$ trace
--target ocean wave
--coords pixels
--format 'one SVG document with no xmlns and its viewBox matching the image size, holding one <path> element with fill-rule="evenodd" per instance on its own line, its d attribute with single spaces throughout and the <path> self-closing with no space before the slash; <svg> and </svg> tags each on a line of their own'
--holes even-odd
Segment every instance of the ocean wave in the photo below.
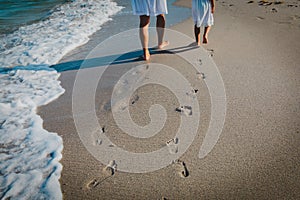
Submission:
<svg viewBox="0 0 300 200">
<path fill-rule="evenodd" d="M 21 27 L 16 31 L 0 39 L 0 67 L 11 67 L 21 65 L 25 66 L 35 64 L 55 64 L 68 52 L 73 49 L 86 43 L 91 35 L 101 28 L 102 24 L 112 19 L 109 17 L 122 9 L 122 8 L 115 3 L 108 0 L 79 0 L 64 4 L 61 6 L 56 8 L 52 15 L 47 19 L 31 25 Z"/>
<path fill-rule="evenodd" d="M 58 80 L 60 74 L 48 66 L 58 63 L 61 58 L 71 50 L 87 42 L 90 36 L 101 28 L 102 24 L 110 20 L 111 16 L 123 8 L 108 0 L 77 0 L 65 4 L 55 9 L 51 16 L 47 19 L 31 25 L 21 27 L 16 31 L 0 39 L 0 83 L 1 87 L 0 98 L 0 199 L 61 199 L 62 197 L 59 180 L 62 167 L 59 161 L 62 156 L 61 152 L 63 148 L 62 139 L 55 133 L 50 133 L 42 128 L 43 121 L 36 113 L 37 107 L 47 104 L 60 96 L 64 91 Z"/>
<path fill-rule="evenodd" d="M 43 121 L 36 113 L 37 107 L 46 104 L 60 96 L 64 91 L 57 80 L 59 75 L 55 70 L 51 70 L 46 66 L 40 66 L 38 70 L 33 71 L 24 69 L 12 70 L 5 74 L 1 74 L 0 79 L 1 84 L 0 101 L 0 171 L 1 176 L 0 181 L 1 188 L 0 191 L 0 199 L 61 199 L 62 197 L 58 180 L 60 178 L 60 174 L 62 167 L 59 161 L 62 157 L 61 153 L 63 146 L 62 139 L 55 133 L 51 133 L 43 129 Z"/>
</svg>

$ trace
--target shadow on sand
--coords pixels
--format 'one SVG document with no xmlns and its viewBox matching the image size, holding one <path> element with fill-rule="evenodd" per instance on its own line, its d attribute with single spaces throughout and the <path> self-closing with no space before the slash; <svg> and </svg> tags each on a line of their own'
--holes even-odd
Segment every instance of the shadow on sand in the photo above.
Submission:
<svg viewBox="0 0 300 200">
<path fill-rule="evenodd" d="M 125 64 L 127 63 L 143 61 L 141 54 L 143 54 L 142 50 L 138 50 L 123 54 L 119 54 L 88 59 L 80 60 L 76 60 L 68 62 L 60 63 L 51 66 L 43 64 L 39 65 L 17 66 L 12 68 L 0 68 L 0 73 L 3 74 L 8 73 L 13 70 L 36 70 L 34 71 L 43 70 L 48 70 L 46 71 L 56 70 L 57 72 L 61 72 L 73 70 L 78 70 L 82 68 L 90 68 L 110 65 Z M 156 48 L 149 48 L 151 55 L 160 54 L 175 54 L 187 51 L 192 50 L 198 47 L 193 43 L 188 45 L 165 50 L 159 50 Z"/>
</svg>

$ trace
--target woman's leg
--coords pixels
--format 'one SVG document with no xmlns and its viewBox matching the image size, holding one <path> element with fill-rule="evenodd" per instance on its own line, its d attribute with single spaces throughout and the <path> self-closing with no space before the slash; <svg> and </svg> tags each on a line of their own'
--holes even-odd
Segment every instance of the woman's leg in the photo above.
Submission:
<svg viewBox="0 0 300 200">
<path fill-rule="evenodd" d="M 144 58 L 145 60 L 149 60 L 150 58 L 150 54 L 148 49 L 149 37 L 148 29 L 150 22 L 150 16 L 149 16 L 144 15 L 140 16 L 140 30 L 139 34 L 141 42 L 143 49 Z"/>
<path fill-rule="evenodd" d="M 208 43 L 208 34 L 211 28 L 211 26 L 207 26 L 206 28 L 205 26 L 203 37 L 203 43 L 206 44 Z"/>
<path fill-rule="evenodd" d="M 156 27 L 157 31 L 158 41 L 158 48 L 161 49 L 168 45 L 170 43 L 167 41 L 163 41 L 164 35 L 165 22 L 165 18 L 164 14 L 160 14 L 162 15 L 157 15 Z"/>
<path fill-rule="evenodd" d="M 200 36 L 200 27 L 197 27 L 196 23 L 194 26 L 194 31 L 196 43 L 199 47 L 201 45 Z"/>
</svg>

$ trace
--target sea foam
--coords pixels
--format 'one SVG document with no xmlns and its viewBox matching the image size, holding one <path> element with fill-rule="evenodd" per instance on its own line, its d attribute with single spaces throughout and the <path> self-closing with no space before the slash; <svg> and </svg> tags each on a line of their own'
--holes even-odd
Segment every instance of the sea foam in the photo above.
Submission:
<svg viewBox="0 0 300 200">
<path fill-rule="evenodd" d="M 110 16 L 119 11 L 122 7 L 117 6 L 116 3 L 112 2 L 109 0 L 78 0 L 71 3 L 64 4 L 60 7 L 56 8 L 50 17 L 47 19 L 31 25 L 21 27 L 13 33 L 6 35 L 4 38 L 0 39 L 0 66 L 5 67 L 11 67 L 21 65 L 25 66 L 35 64 L 53 64 L 57 62 L 67 53 L 71 50 L 85 43 L 89 40 L 89 36 L 91 35 L 101 28 L 102 24 L 110 20 Z"/>
<path fill-rule="evenodd" d="M 60 74 L 48 66 L 58 63 L 61 58 L 71 50 L 87 42 L 92 34 L 101 28 L 102 24 L 109 20 L 111 16 L 123 8 L 108 0 L 77 0 L 62 5 L 56 8 L 48 19 L 27 26 L 21 27 L 13 33 L 6 35 L 0 39 L 0 153 L 0 199 L 62 199 L 62 195 L 59 182 L 62 166 L 59 162 L 62 156 L 61 152 L 63 148 L 62 138 L 55 133 L 51 133 L 43 129 L 41 117 L 36 114 L 37 107 L 47 104 L 60 96 L 64 91 L 58 80 Z"/>
<path fill-rule="evenodd" d="M 1 198 L 6 199 L 10 198 L 23 199 L 35 199 L 40 198 L 49 199 L 61 199 L 62 197 L 58 180 L 60 178 L 60 174 L 62 167 L 59 161 L 62 157 L 61 152 L 63 147 L 61 138 L 55 133 L 50 133 L 43 129 L 42 125 L 43 121 L 36 113 L 37 106 L 42 106 L 55 99 L 65 91 L 60 85 L 60 81 L 57 81 L 59 75 L 55 70 L 50 71 L 47 68 L 39 71 L 25 70 L 12 70 L 5 74 L 0 75 L 1 84 L 0 101 L 0 136 L 1 140 L 0 145 L 0 170 L 1 175 L 0 182 L 1 188 L 0 190 Z"/>
</svg>

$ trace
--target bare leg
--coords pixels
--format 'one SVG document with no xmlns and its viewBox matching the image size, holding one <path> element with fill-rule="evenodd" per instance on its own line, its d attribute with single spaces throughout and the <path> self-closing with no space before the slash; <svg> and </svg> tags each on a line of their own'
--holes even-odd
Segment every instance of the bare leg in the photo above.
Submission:
<svg viewBox="0 0 300 200">
<path fill-rule="evenodd" d="M 208 34 L 211 28 L 211 26 L 209 26 L 205 27 L 205 28 L 203 36 L 203 43 L 206 44 L 208 43 Z"/>
<path fill-rule="evenodd" d="M 150 22 L 150 16 L 143 15 L 141 16 L 140 17 L 140 30 L 139 34 L 141 42 L 143 49 L 143 55 L 145 60 L 149 60 L 150 58 L 150 54 L 148 48 L 149 40 L 149 36 L 148 29 Z"/>
<path fill-rule="evenodd" d="M 170 43 L 167 41 L 163 41 L 165 24 L 165 16 L 163 14 L 156 16 L 157 20 L 156 23 L 156 27 L 158 39 L 158 48 L 161 49 L 162 49 Z"/>
<path fill-rule="evenodd" d="M 200 40 L 200 27 L 197 27 L 195 23 L 194 30 L 194 31 L 196 42 L 196 43 L 199 47 L 201 43 Z"/>
</svg>

